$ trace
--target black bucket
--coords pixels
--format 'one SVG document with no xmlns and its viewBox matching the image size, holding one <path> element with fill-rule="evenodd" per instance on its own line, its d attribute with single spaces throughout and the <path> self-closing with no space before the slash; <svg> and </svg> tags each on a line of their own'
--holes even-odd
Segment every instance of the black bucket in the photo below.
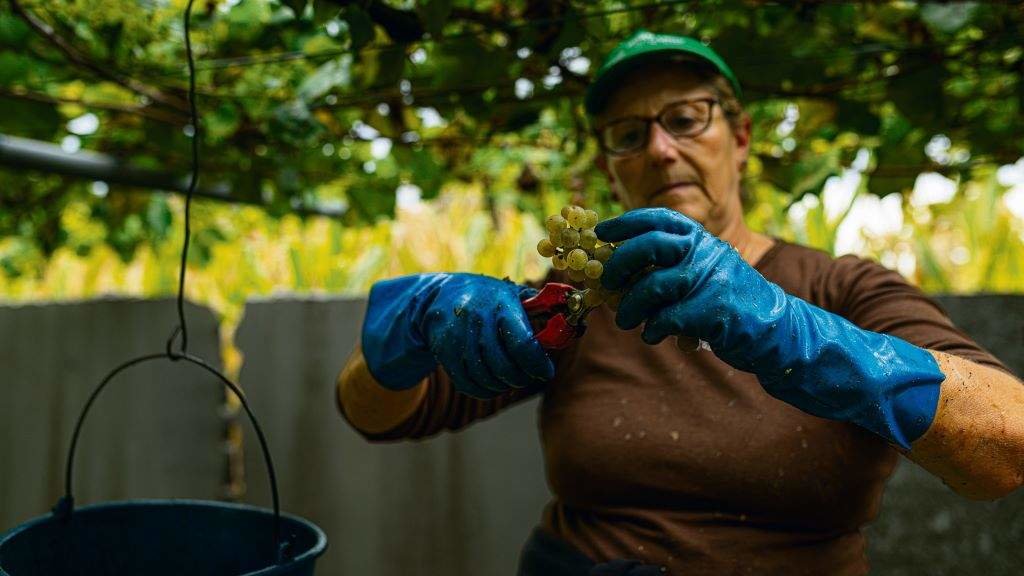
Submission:
<svg viewBox="0 0 1024 576">
<path fill-rule="evenodd" d="M 168 356 L 159 354 L 134 359 L 118 367 L 101 382 L 85 405 L 73 435 L 66 468 L 66 492 L 51 513 L 14 528 L 0 536 L 0 576 L 313 576 L 315 560 L 326 550 L 326 537 L 322 530 L 307 520 L 280 513 L 274 469 L 263 434 L 241 391 L 215 369 L 196 357 L 181 355 L 171 358 L 196 364 L 219 377 L 239 398 L 257 433 L 269 474 L 274 506 L 272 510 L 230 503 L 198 500 L 138 500 L 106 503 L 74 508 L 71 486 L 72 470 L 76 445 L 84 419 L 97 396 L 116 374 L 133 365 Z"/>
<path fill-rule="evenodd" d="M 65 521 L 53 514 L 35 519 L 6 533 L 0 540 L 0 575 L 9 576 L 105 576 L 145 575 L 150 576 L 275 576 L 280 575 L 313 576 L 315 559 L 326 549 L 326 536 L 317 526 L 300 518 L 282 515 L 282 530 L 289 535 L 291 549 L 302 552 L 279 565 L 273 534 L 274 514 L 271 510 L 228 503 L 188 500 L 140 500 L 105 503 L 79 508 Z"/>
</svg>

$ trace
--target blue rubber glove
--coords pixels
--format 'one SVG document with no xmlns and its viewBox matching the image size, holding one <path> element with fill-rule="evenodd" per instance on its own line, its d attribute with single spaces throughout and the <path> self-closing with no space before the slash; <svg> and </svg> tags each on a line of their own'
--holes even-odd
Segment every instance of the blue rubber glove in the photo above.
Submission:
<svg viewBox="0 0 1024 576">
<path fill-rule="evenodd" d="M 908 450 L 911 443 L 927 431 L 934 417 L 943 375 L 931 354 L 896 337 L 863 330 L 843 318 L 790 295 L 749 266 L 735 250 L 688 217 L 666 208 L 638 209 L 599 224 L 595 233 L 604 241 L 622 243 L 606 263 L 601 283 L 610 290 L 625 290 L 615 320 L 622 329 L 632 329 L 644 322 L 643 341 L 654 345 L 670 335 L 684 335 L 705 340 L 718 357 L 735 368 L 755 374 L 768 393 L 812 415 L 855 423 Z"/>
<path fill-rule="evenodd" d="M 535 338 L 527 315 L 519 301 L 537 292 L 510 282 L 473 274 L 447 274 L 441 273 L 406 276 L 378 282 L 371 288 L 367 311 L 362 330 L 362 349 L 369 371 L 381 385 L 393 390 L 410 389 L 441 364 L 459 392 L 478 398 L 491 398 L 507 390 L 541 384 L 551 379 L 554 373 L 553 363 Z"/>
</svg>

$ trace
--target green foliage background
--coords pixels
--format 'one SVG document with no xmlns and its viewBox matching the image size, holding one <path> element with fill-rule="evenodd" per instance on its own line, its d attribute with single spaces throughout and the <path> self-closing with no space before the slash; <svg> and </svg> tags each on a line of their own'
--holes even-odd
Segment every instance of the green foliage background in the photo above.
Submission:
<svg viewBox="0 0 1024 576">
<path fill-rule="evenodd" d="M 749 221 L 759 229 L 831 251 L 842 220 L 807 200 L 865 150 L 869 158 L 857 196 L 907 195 L 920 172 L 942 172 L 958 183 L 960 193 L 949 203 L 922 208 L 901 202 L 904 219 L 899 231 L 865 238 L 860 252 L 882 259 L 931 291 L 1021 290 L 1022 222 L 1007 211 L 994 168 L 1024 156 L 1024 48 L 1024 4 L 970 2 L 761 2 L 732 0 L 643 2 L 563 1 L 206 0 L 198 3 L 192 21 L 198 73 L 203 184 L 227 184 L 237 206 L 199 201 L 195 215 L 189 290 L 231 318 L 246 295 L 284 290 L 361 291 L 385 275 L 431 269 L 465 269 L 517 277 L 541 275 L 544 266 L 532 253 L 540 217 L 569 201 L 590 205 L 606 217 L 617 210 L 592 162 L 596 153 L 581 106 L 583 88 L 605 52 L 638 27 L 689 34 L 708 41 L 737 71 L 754 124 L 756 144 L 749 175 Z M 12 0 L 0 9 L 0 132 L 109 153 L 134 165 L 186 175 L 190 167 L 182 0 Z M 108 290 L 153 295 L 173 293 L 182 222 L 180 197 L 0 166 L 0 298 L 17 299 L 85 296 Z M 405 183 L 420 187 L 426 205 L 396 218 L 394 189 Z M 344 211 L 337 218 L 297 217 L 294 212 L 327 207 Z M 97 122 L 91 131 L 71 122 L 88 114 Z M 791 207 L 799 203 L 805 216 L 796 221 Z M 926 154 L 940 134 L 949 141 Z"/>
<path fill-rule="evenodd" d="M 710 43 L 736 70 L 754 126 L 755 145 L 747 176 L 747 219 L 755 229 L 832 252 L 851 249 L 882 261 L 931 292 L 1024 291 L 1024 158 L 1024 2 L 666 0 L 662 2 L 591 0 L 197 0 L 191 22 L 197 66 L 201 187 L 229 189 L 228 203 L 200 199 L 194 203 L 186 296 L 221 315 L 222 363 L 229 378 L 237 379 L 243 358 L 232 340 L 248 298 L 280 292 L 362 293 L 382 277 L 425 271 L 464 270 L 519 279 L 542 278 L 547 263 L 535 253 L 542 217 L 569 202 L 587 205 L 606 218 L 619 211 L 594 164 L 596 150 L 581 103 L 584 87 L 607 51 L 638 28 L 692 35 Z M 128 166 L 188 177 L 192 142 L 182 18 L 187 0 L 8 0 L 0 6 L 0 133 L 113 155 Z M 82 298 L 111 293 L 156 297 L 176 294 L 185 201 L 179 195 L 26 170 L 0 155 L 0 302 Z M 946 175 L 957 192 L 940 203 L 920 203 L 911 193 L 916 178 L 931 171 Z M 234 451 L 225 493 L 236 496 L 245 491 L 238 451 Z M 397 205 L 398 187 L 417 186 L 424 201 Z M 846 193 L 824 192 L 838 175 L 850 183 L 851 170 L 859 175 Z M 998 176 L 997 167 L 1015 162 L 1016 180 Z M 240 427 L 232 422 L 226 438 L 239 447 Z M 236 398 L 227 395 L 228 413 L 237 413 Z"/>
</svg>

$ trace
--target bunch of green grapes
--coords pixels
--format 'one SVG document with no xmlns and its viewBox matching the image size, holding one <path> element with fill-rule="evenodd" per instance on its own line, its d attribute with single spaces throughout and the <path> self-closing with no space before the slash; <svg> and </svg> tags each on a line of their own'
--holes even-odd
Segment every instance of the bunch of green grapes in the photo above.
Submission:
<svg viewBox="0 0 1024 576">
<path fill-rule="evenodd" d="M 622 293 L 605 290 L 599 281 L 604 270 L 604 265 L 616 248 L 616 244 L 599 242 L 594 229 L 598 221 L 598 213 L 574 205 L 564 206 L 560 214 L 549 216 L 544 223 L 550 237 L 538 241 L 537 250 L 543 256 L 552 258 L 553 267 L 557 270 L 565 270 L 572 281 L 584 283 L 583 304 L 589 308 L 605 303 L 616 309 Z M 709 344 L 697 338 L 681 335 L 676 337 L 676 346 L 683 352 L 688 354 L 701 350 L 711 350 Z M 653 266 L 644 271 L 649 272 Z"/>
<path fill-rule="evenodd" d="M 600 279 L 604 269 L 604 263 L 612 254 L 615 248 L 614 244 L 600 243 L 593 229 L 598 222 L 597 212 L 573 205 L 563 207 L 560 214 L 551 215 L 544 221 L 549 237 L 539 241 L 537 248 L 540 255 L 552 258 L 553 267 L 557 270 L 565 270 L 572 281 L 585 284 L 584 305 L 595 306 L 605 301 L 615 299 L 616 294 L 606 290 L 601 286 Z"/>
</svg>

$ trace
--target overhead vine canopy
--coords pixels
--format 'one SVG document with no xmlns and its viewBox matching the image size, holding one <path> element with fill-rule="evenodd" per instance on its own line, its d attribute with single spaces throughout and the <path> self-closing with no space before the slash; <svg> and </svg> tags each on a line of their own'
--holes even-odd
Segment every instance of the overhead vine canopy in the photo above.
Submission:
<svg viewBox="0 0 1024 576">
<path fill-rule="evenodd" d="M 277 214 L 309 206 L 338 206 L 353 224 L 391 214 L 399 184 L 417 185 L 428 198 L 448 179 L 477 180 L 531 209 L 539 193 L 579 194 L 595 204 L 607 201 L 605 186 L 591 164 L 595 151 L 580 100 L 589 77 L 608 50 L 639 27 L 691 35 L 708 41 L 735 69 L 755 124 L 756 177 L 798 196 L 816 192 L 863 148 L 872 153 L 868 173 L 874 193 L 904 190 L 927 169 L 960 174 L 984 163 L 1011 162 L 1024 154 L 1024 4 L 967 2 L 675 1 L 653 2 L 567 1 L 206 0 L 194 14 L 203 183 L 223 185 L 234 201 L 262 204 Z M 102 151 L 138 167 L 188 174 L 190 133 L 181 0 L 9 0 L 0 11 L 0 134 L 58 143 L 66 150 Z M 129 254 L 133 244 L 163 231 L 169 217 L 157 198 L 70 177 L 0 166 L 0 235 L 30 235 L 46 252 L 62 244 L 59 216 L 63 202 L 98 191 L 92 215 L 116 231 L 110 241 Z"/>
</svg>

